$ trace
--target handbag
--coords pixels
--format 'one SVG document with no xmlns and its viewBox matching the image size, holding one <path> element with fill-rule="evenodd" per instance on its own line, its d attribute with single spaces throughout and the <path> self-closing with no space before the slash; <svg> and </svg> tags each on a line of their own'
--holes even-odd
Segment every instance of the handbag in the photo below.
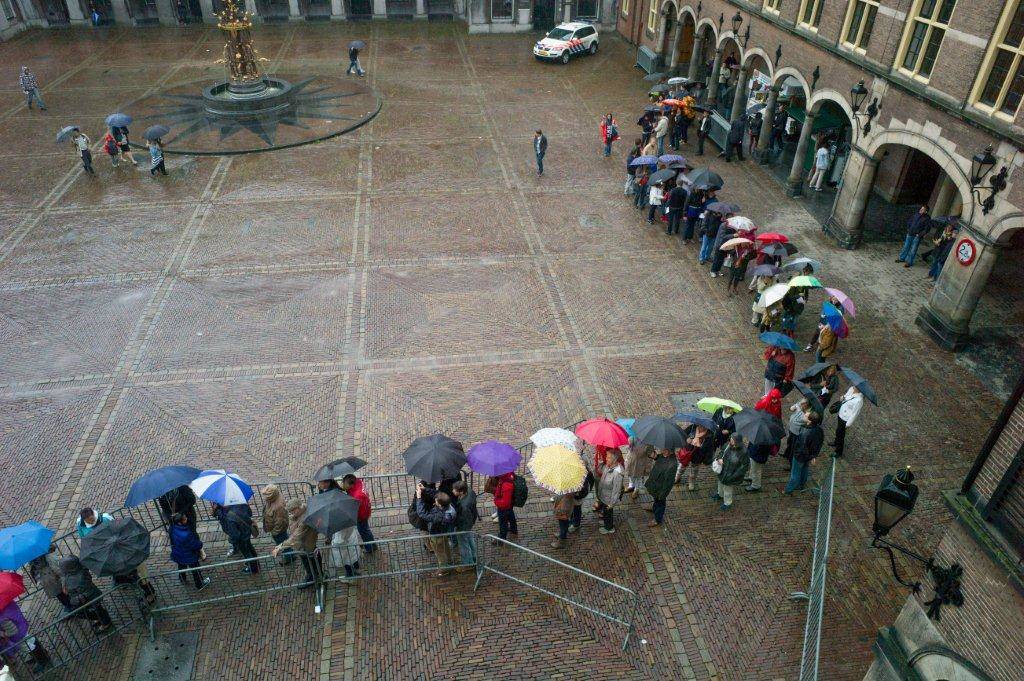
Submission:
<svg viewBox="0 0 1024 681">
<path fill-rule="evenodd" d="M 260 535 L 260 529 L 255 521 L 251 521 L 251 528 L 252 538 L 258 538 Z"/>
<path fill-rule="evenodd" d="M 841 402 L 836 402 L 828 406 L 828 410 L 830 414 L 838 414 L 839 410 L 841 409 L 842 405 L 845 401 L 839 401 Z"/>
</svg>

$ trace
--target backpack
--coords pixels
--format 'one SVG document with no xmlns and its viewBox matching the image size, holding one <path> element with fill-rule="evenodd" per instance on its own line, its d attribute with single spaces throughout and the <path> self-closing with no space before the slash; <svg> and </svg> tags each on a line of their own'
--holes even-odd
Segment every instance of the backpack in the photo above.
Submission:
<svg viewBox="0 0 1024 681">
<path fill-rule="evenodd" d="M 427 523 L 417 514 L 416 499 L 414 499 L 407 511 L 408 522 L 416 529 L 423 531 L 427 531 Z"/>
<path fill-rule="evenodd" d="M 528 488 L 526 479 L 516 473 L 513 480 L 513 485 L 512 502 L 514 507 L 524 507 L 528 497 Z"/>
<path fill-rule="evenodd" d="M 587 471 L 583 484 L 580 490 L 573 494 L 576 500 L 583 500 L 589 495 L 594 479 L 591 472 Z"/>
</svg>

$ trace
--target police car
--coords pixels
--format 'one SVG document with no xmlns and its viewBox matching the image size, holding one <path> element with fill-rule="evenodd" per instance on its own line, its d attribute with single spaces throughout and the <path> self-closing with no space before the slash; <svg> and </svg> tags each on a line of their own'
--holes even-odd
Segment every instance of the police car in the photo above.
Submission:
<svg viewBox="0 0 1024 681">
<path fill-rule="evenodd" d="M 592 24 L 581 22 L 571 22 L 560 24 L 549 31 L 545 37 L 534 46 L 533 53 L 538 60 L 557 60 L 566 65 L 572 57 L 584 54 L 595 54 L 598 49 L 599 40 L 596 28 Z"/>
</svg>

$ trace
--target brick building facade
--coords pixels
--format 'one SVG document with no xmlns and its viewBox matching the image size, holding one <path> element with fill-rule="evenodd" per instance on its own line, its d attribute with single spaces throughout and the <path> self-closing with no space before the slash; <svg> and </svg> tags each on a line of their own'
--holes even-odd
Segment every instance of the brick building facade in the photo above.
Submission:
<svg viewBox="0 0 1024 681">
<path fill-rule="evenodd" d="M 723 120 L 743 115 L 754 83 L 763 83 L 764 124 L 758 147 L 762 160 L 770 142 L 771 119 L 782 103 L 801 124 L 793 142 L 793 159 L 787 183 L 789 193 L 799 195 L 820 126 L 827 120 L 844 131 L 847 151 L 836 177 L 837 195 L 823 228 L 844 247 L 854 248 L 862 241 L 865 213 L 873 197 L 927 204 L 933 216 L 959 216 L 960 233 L 935 288 L 918 318 L 919 325 L 946 348 L 959 348 L 969 335 L 971 318 L 997 258 L 1024 226 L 1024 186 L 1016 182 L 1024 131 L 1024 113 L 1019 105 L 1024 82 L 1021 60 L 1024 9 L 1018 0 L 992 2 L 984 0 L 700 0 L 619 0 L 618 32 L 661 68 L 707 82 L 707 99 L 717 104 Z M 991 146 L 995 163 L 979 182 L 972 170 L 972 160 Z M 862 80 L 866 90 L 856 116 L 852 89 Z M 1007 182 L 986 208 L 995 175 Z M 868 127 L 866 114 L 872 101 L 880 108 Z M 734 101 L 718 102 L 723 93 Z"/>
<path fill-rule="evenodd" d="M 1023 376 L 992 430 L 961 490 L 945 493 L 946 502 L 956 519 L 940 542 L 934 561 L 943 567 L 956 563 L 963 567 L 963 607 L 944 607 L 939 622 L 928 619 L 922 606 L 926 597 L 909 597 L 894 626 L 881 630 L 875 646 L 876 660 L 865 678 L 871 681 L 950 679 L 1019 679 L 1024 668 L 1024 635 L 1020 626 L 1024 615 L 1024 398 Z"/>
</svg>

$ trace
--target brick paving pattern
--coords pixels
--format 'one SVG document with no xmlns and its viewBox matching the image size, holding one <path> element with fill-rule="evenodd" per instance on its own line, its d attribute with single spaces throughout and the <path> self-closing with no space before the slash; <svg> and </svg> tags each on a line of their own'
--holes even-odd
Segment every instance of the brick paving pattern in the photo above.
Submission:
<svg viewBox="0 0 1024 681">
<path fill-rule="evenodd" d="M 84 177 L 69 147 L 53 147 L 53 133 L 71 114 L 95 142 L 107 113 L 161 87 L 218 75 L 219 35 L 205 28 L 35 32 L 0 45 L 0 152 L 0 433 L 0 510 L 9 523 L 33 518 L 67 529 L 82 505 L 116 506 L 133 478 L 152 466 L 179 462 L 230 467 L 251 480 L 300 479 L 338 452 L 366 457 L 370 473 L 400 470 L 400 452 L 412 437 L 440 429 L 469 443 L 494 436 L 520 443 L 537 427 L 572 423 L 593 414 L 670 413 L 670 395 L 696 390 L 752 403 L 761 388 L 760 346 L 749 324 L 749 297 L 732 298 L 695 263 L 695 251 L 643 222 L 621 196 L 624 148 L 604 160 L 597 144 L 598 115 L 611 109 L 619 116 L 627 140 L 644 92 L 630 48 L 608 35 L 598 55 L 563 67 L 533 63 L 530 36 L 467 37 L 460 25 L 417 23 L 258 26 L 255 37 L 272 70 L 342 74 L 342 46 L 352 37 L 366 38 L 368 78 L 386 100 L 381 116 L 354 134 L 309 147 L 231 158 L 167 156 L 168 178 L 151 179 L 144 166 L 112 168 L 102 152 L 95 155 L 98 178 Z M 705 469 L 695 492 L 673 492 L 664 529 L 652 533 L 639 505 L 620 511 L 620 533 L 600 538 L 593 518 L 560 558 L 637 589 L 642 603 L 635 646 L 620 656 L 618 637 L 539 595 L 491 577 L 475 596 L 462 577 L 447 583 L 426 577 L 339 587 L 320 620 L 288 593 L 180 614 L 161 626 L 201 630 L 197 678 L 490 678 L 497 667 L 510 677 L 792 679 L 797 668 L 805 608 L 786 596 L 807 586 L 815 501 L 781 497 L 785 468 L 774 460 L 762 495 L 740 495 L 727 516 L 706 498 L 714 481 Z M 851 431 L 847 458 L 839 467 L 823 648 L 823 679 L 858 679 L 867 670 L 875 629 L 891 621 L 903 599 L 882 556 L 867 549 L 872 492 L 883 472 L 913 464 L 923 491 L 917 510 L 900 531 L 924 552 L 935 546 L 948 518 L 937 492 L 957 486 L 995 414 L 997 401 L 963 363 L 936 349 L 912 325 L 926 286 L 895 266 L 885 243 L 850 252 L 833 249 L 809 213 L 752 163 L 722 164 L 705 157 L 726 180 L 725 198 L 739 202 L 754 221 L 789 233 L 804 254 L 825 262 L 824 279 L 853 296 L 860 311 L 839 358 L 870 378 L 882 396 L 879 408 L 868 406 Z M 26 111 L 15 86 L 21 62 L 35 69 L 51 111 Z M 545 553 L 554 524 L 544 509 L 523 521 L 523 542 Z M 543 179 L 535 175 L 530 137 L 541 126 L 551 141 Z M 131 664 L 114 669 L 84 668 L 77 678 L 110 678 L 129 673 Z M 997 321 L 1013 313 L 985 298 Z M 809 337 L 814 315 L 806 314 L 797 333 Z"/>
</svg>

